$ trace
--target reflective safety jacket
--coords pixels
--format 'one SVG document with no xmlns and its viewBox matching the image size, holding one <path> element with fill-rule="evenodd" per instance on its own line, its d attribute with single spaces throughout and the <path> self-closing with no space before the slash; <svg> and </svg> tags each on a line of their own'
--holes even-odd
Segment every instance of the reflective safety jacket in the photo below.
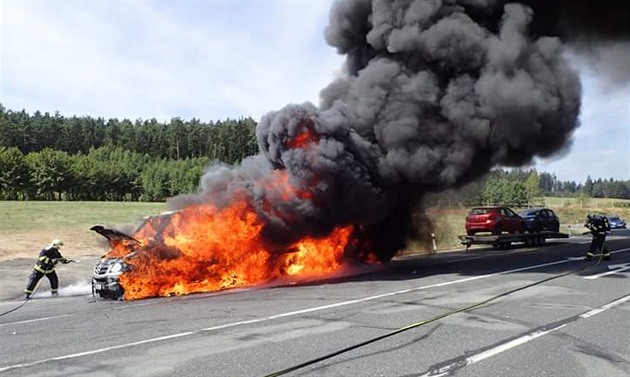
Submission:
<svg viewBox="0 0 630 377">
<path fill-rule="evenodd" d="M 35 266 L 34 267 L 35 270 L 42 273 L 47 274 L 53 271 L 55 267 L 58 262 L 66 263 L 69 261 L 62 256 L 57 248 L 52 247 L 43 249 L 39 254 L 39 256 Z"/>
<path fill-rule="evenodd" d="M 588 229 L 593 233 L 604 233 L 610 230 L 610 225 L 607 216 L 592 215 L 588 220 L 584 226 Z"/>
</svg>

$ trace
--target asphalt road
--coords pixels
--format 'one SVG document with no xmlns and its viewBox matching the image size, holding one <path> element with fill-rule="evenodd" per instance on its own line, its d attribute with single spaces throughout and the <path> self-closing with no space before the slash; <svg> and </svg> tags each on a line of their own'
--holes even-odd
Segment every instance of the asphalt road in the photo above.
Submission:
<svg viewBox="0 0 630 377">
<path fill-rule="evenodd" d="M 603 377 L 630 376 L 630 231 L 614 231 L 606 243 L 614 253 L 611 261 L 580 261 L 590 239 L 582 236 L 551 243 L 545 247 L 504 250 L 479 250 L 397 260 L 378 270 L 352 277 L 288 286 L 126 302 L 95 300 L 90 296 L 35 299 L 15 311 L 0 317 L 0 376 L 231 376 L 264 376 L 337 351 L 533 283 L 585 268 L 500 298 L 468 312 L 454 314 L 408 330 L 289 373 L 289 376 L 506 376 Z M 20 302 L 0 302 L 0 313 L 16 307 Z"/>
</svg>

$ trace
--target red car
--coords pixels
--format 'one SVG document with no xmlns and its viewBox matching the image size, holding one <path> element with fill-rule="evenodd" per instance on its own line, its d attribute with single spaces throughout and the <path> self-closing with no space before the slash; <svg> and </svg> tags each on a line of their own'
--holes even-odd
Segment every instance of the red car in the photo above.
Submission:
<svg viewBox="0 0 630 377">
<path fill-rule="evenodd" d="M 466 218 L 465 225 L 467 235 L 473 235 L 480 232 L 489 232 L 496 235 L 506 232 L 513 233 L 521 233 L 525 231 L 526 227 L 525 221 L 516 213 L 507 207 L 499 206 L 493 207 L 477 207 L 472 209 Z"/>
</svg>

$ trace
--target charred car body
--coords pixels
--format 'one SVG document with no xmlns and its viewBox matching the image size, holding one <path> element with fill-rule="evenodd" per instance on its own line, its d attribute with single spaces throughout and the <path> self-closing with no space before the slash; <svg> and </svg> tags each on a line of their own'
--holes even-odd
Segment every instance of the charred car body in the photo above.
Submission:
<svg viewBox="0 0 630 377">
<path fill-rule="evenodd" d="M 125 233 L 115 229 L 105 227 L 97 224 L 89 229 L 103 236 L 108 240 L 110 248 L 114 249 L 119 242 L 126 242 L 129 252 L 122 256 L 111 256 L 109 253 L 103 256 L 99 262 L 95 265 L 92 278 L 92 295 L 107 298 L 122 300 L 124 299 L 124 288 L 120 283 L 120 276 L 124 273 L 131 270 L 132 266 L 127 262 L 134 258 L 142 249 L 142 244 L 133 236 L 142 232 L 149 224 L 154 227 L 164 224 L 169 217 L 176 212 L 165 212 L 155 216 L 145 217 L 141 223 L 131 235 Z"/>
<path fill-rule="evenodd" d="M 258 221 L 253 225 L 248 223 L 246 215 L 253 212 L 229 212 L 224 218 L 215 216 L 214 208 L 189 207 L 179 211 L 165 212 L 155 216 L 145 218 L 135 231 L 126 233 L 99 225 L 89 228 L 109 240 L 110 250 L 95 266 L 92 281 L 93 296 L 123 300 L 206 292 L 250 285 L 262 284 L 278 279 L 296 279 L 302 276 L 324 275 L 336 270 L 342 263 L 363 264 L 376 262 L 376 257 L 368 252 L 360 253 L 367 248 L 360 236 L 364 234 L 358 227 L 337 228 L 329 237 L 311 239 L 282 245 L 272 243 L 262 237 Z M 238 229 L 239 225 L 252 232 L 229 231 L 224 229 Z M 320 256 L 320 244 L 324 251 Z M 245 238 L 242 242 L 241 232 Z"/>
</svg>

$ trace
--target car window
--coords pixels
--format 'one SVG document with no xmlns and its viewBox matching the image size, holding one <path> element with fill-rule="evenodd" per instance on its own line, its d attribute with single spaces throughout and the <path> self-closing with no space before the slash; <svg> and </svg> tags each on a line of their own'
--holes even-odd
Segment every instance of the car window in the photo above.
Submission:
<svg viewBox="0 0 630 377">
<path fill-rule="evenodd" d="M 521 212 L 521 215 L 524 216 L 536 216 L 538 214 L 539 210 L 535 210 L 531 209 L 530 210 L 526 210 Z"/>
<path fill-rule="evenodd" d="M 470 215 L 477 215 L 486 214 L 490 212 L 490 209 L 486 208 L 475 208 L 470 211 Z"/>
<path fill-rule="evenodd" d="M 505 215 L 513 217 L 516 216 L 518 216 L 515 212 L 508 208 L 504 208 L 503 210 L 505 214 Z"/>
</svg>

